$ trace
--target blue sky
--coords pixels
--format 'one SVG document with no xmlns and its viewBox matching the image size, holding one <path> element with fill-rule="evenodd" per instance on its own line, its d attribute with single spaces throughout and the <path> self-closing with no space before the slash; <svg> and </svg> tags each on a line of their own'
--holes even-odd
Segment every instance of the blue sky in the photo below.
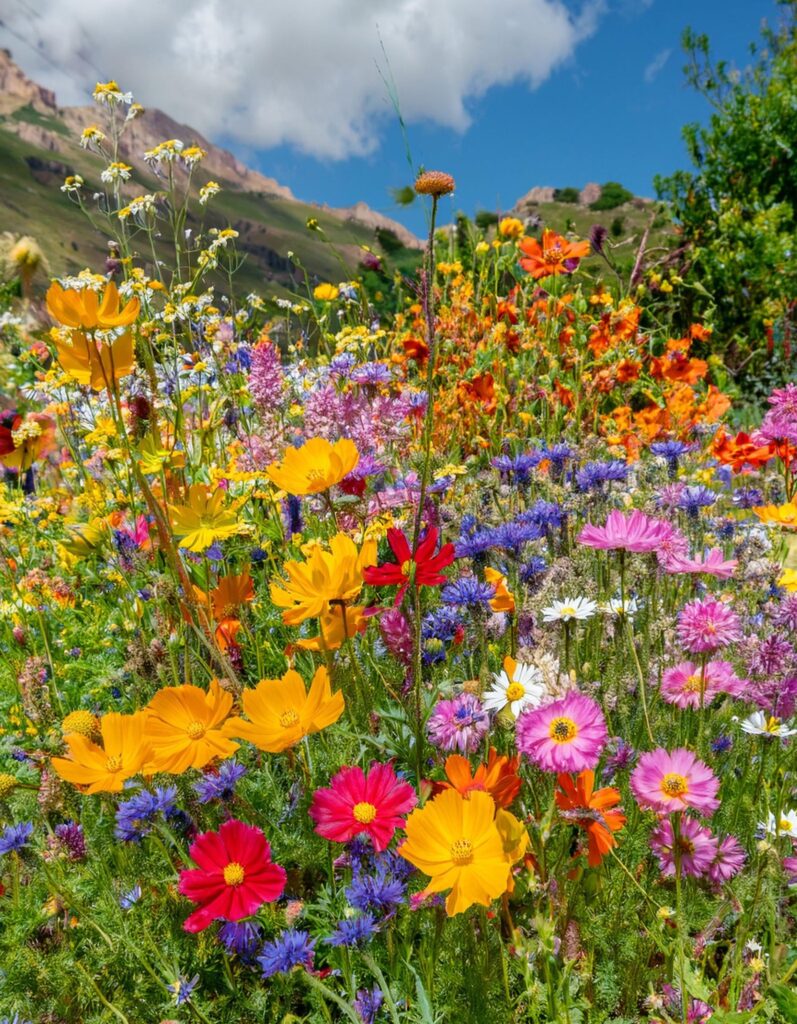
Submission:
<svg viewBox="0 0 797 1024">
<path fill-rule="evenodd" d="M 681 33 L 686 26 L 709 34 L 715 53 L 742 66 L 749 60 L 749 42 L 758 39 L 762 17 L 776 24 L 779 5 L 766 0 L 611 0 L 593 35 L 580 44 L 571 58 L 534 91 L 521 84 L 493 87 L 480 99 L 469 103 L 473 124 L 462 133 L 434 124 L 410 123 L 408 133 L 414 162 L 453 173 L 458 183 L 452 206 L 470 213 L 479 208 L 507 209 L 533 185 L 580 186 L 589 181 L 619 180 L 637 194 L 653 196 L 653 176 L 688 165 L 680 133 L 683 123 L 708 117 L 708 104 L 684 85 Z M 360 200 L 422 232 L 425 218 L 420 205 L 402 211 L 391 202 L 389 188 L 407 183 L 410 178 L 402 135 L 394 118 L 383 125 L 378 149 L 370 155 L 335 161 L 315 159 L 285 145 L 246 156 L 262 170 L 290 186 L 297 196 L 340 207 Z"/>
</svg>

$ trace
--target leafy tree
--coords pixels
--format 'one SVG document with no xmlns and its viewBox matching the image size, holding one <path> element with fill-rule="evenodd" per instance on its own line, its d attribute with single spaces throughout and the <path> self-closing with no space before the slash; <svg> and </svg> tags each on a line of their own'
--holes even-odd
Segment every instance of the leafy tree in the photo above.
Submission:
<svg viewBox="0 0 797 1024">
<path fill-rule="evenodd" d="M 477 227 L 484 231 L 488 230 L 492 226 L 497 224 L 499 220 L 498 214 L 494 212 L 486 210 L 480 210 L 476 212 L 474 220 Z"/>
<path fill-rule="evenodd" d="M 633 193 L 617 182 L 608 182 L 601 186 L 601 194 L 599 198 L 590 205 L 590 209 L 598 211 L 613 209 L 633 199 Z"/>
<path fill-rule="evenodd" d="M 689 61 L 685 69 L 688 83 L 705 97 L 714 110 L 707 125 L 687 124 L 683 133 L 694 169 L 656 180 L 657 193 L 670 203 L 681 232 L 671 261 L 685 279 L 686 288 L 680 289 L 682 322 L 707 314 L 715 325 L 713 347 L 722 346 L 729 367 L 760 377 L 767 362 L 767 377 L 772 364 L 765 354 L 782 340 L 786 348 L 795 324 L 797 288 L 797 113 L 797 0 L 780 0 L 785 14 L 779 29 L 763 28 L 761 44 L 751 44 L 751 65 L 741 72 L 721 60 L 714 62 L 707 37 L 687 30 L 682 41 Z"/>
<path fill-rule="evenodd" d="M 558 202 L 577 204 L 580 199 L 580 190 L 574 187 L 565 187 L 554 191 L 554 200 Z"/>
</svg>

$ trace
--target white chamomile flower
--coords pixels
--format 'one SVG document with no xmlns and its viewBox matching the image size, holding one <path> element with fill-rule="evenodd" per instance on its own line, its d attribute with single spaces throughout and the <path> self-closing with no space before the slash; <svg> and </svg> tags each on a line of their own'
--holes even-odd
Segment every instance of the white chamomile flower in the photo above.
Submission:
<svg viewBox="0 0 797 1024">
<path fill-rule="evenodd" d="M 748 734 L 782 738 L 797 734 L 797 730 L 790 728 L 775 716 L 767 716 L 764 711 L 758 710 L 741 722 L 741 730 Z"/>
<path fill-rule="evenodd" d="M 526 708 L 538 706 L 547 694 L 541 671 L 533 665 L 517 662 L 510 657 L 505 657 L 503 671 L 495 675 L 493 685 L 482 697 L 483 704 L 486 710 L 500 711 L 509 706 L 511 713 L 515 718 Z"/>
<path fill-rule="evenodd" d="M 616 597 L 607 601 L 601 606 L 601 610 L 609 614 L 617 616 L 625 615 L 631 620 L 638 611 L 640 606 L 638 600 L 634 597 L 626 598 L 624 604 L 620 597 Z"/>
<path fill-rule="evenodd" d="M 774 836 L 785 835 L 797 840 L 797 811 L 782 811 L 778 818 L 772 813 L 770 813 L 767 822 L 759 822 L 759 828 L 765 831 L 769 835 Z"/>
<path fill-rule="evenodd" d="M 542 611 L 543 621 L 547 623 L 561 621 L 566 622 L 590 619 L 597 611 L 597 603 L 584 597 L 570 597 L 560 601 L 555 601 Z"/>
</svg>

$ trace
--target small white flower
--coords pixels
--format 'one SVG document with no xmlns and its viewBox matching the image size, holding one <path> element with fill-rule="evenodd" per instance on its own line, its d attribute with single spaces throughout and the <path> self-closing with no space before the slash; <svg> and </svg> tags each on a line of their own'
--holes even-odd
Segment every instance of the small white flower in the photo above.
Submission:
<svg viewBox="0 0 797 1024">
<path fill-rule="evenodd" d="M 555 601 L 542 612 L 544 622 L 548 623 L 562 621 L 586 620 L 592 617 L 597 611 L 597 603 L 591 600 L 581 597 L 572 597 L 559 601 Z"/>
<path fill-rule="evenodd" d="M 741 729 L 748 734 L 782 738 L 797 734 L 797 730 L 791 729 L 779 719 L 773 716 L 767 716 L 763 711 L 758 710 L 741 722 Z"/>
<path fill-rule="evenodd" d="M 510 658 L 506 658 L 503 671 L 495 675 L 492 687 L 482 697 L 484 708 L 493 711 L 499 711 L 508 706 L 515 719 L 526 708 L 539 706 L 547 694 L 541 671 L 533 665 L 515 662 Z"/>
<path fill-rule="evenodd" d="M 620 597 L 616 597 L 609 600 L 601 606 L 601 610 L 610 614 L 617 616 L 624 615 L 632 619 L 639 609 L 640 605 L 638 601 L 635 597 L 626 598 L 625 604 Z"/>
<path fill-rule="evenodd" d="M 782 811 L 778 818 L 770 812 L 767 822 L 760 822 L 758 827 L 771 836 L 786 835 L 797 839 L 797 811 Z"/>
</svg>

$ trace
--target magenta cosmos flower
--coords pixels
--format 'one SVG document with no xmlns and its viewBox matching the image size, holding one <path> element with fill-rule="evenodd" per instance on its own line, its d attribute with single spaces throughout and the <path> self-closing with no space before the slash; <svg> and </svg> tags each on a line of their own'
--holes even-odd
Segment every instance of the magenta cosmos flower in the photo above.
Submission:
<svg viewBox="0 0 797 1024">
<path fill-rule="evenodd" d="M 541 707 L 521 713 L 516 724 L 516 747 L 542 770 L 553 772 L 578 772 L 595 767 L 607 740 L 607 728 L 601 709 L 593 699 L 576 692 L 570 692 L 563 698 Z"/>
<path fill-rule="evenodd" d="M 679 854 L 682 874 L 700 877 L 709 873 L 718 852 L 717 840 L 710 831 L 694 819 L 685 816 L 680 820 L 678 837 L 676 840 L 672 820 L 668 818 L 663 819 L 651 835 L 651 846 L 659 862 L 663 875 L 671 877 L 675 875 L 675 862 L 676 852 Z"/>
<path fill-rule="evenodd" d="M 702 691 L 702 706 L 708 706 L 719 693 L 738 695 L 744 687 L 744 682 L 736 676 L 731 664 L 726 661 L 709 661 L 702 673 L 700 666 L 690 661 L 686 661 L 664 672 L 661 685 L 661 695 L 666 702 L 682 708 L 700 708 Z"/>
<path fill-rule="evenodd" d="M 691 807 L 710 817 L 720 804 L 716 795 L 719 788 L 719 781 L 708 766 L 687 749 L 679 748 L 671 752 L 660 748 L 642 755 L 630 778 L 630 787 L 640 806 L 665 814 L 682 811 Z"/>
<path fill-rule="evenodd" d="M 740 871 L 744 864 L 746 857 L 744 850 L 738 841 L 734 836 L 729 835 L 718 841 L 717 851 L 708 872 L 710 879 L 715 885 L 719 885 L 733 877 Z"/>
<path fill-rule="evenodd" d="M 343 767 L 331 780 L 330 788 L 319 789 L 314 794 L 309 813 L 316 823 L 316 832 L 332 841 L 344 843 L 361 834 L 368 835 L 377 851 L 382 852 L 389 844 L 396 829 L 403 826 L 405 814 L 413 808 L 416 802 L 416 796 L 412 786 L 397 777 L 392 766 L 373 762 L 367 776 L 360 767 Z"/>
<path fill-rule="evenodd" d="M 673 533 L 673 527 L 665 521 L 651 518 L 637 509 L 627 515 L 618 510 L 613 510 L 609 515 L 604 526 L 600 527 L 589 525 L 584 527 L 578 537 L 579 543 L 598 549 L 621 549 L 639 553 L 647 553 L 655 550 Z"/>
<path fill-rule="evenodd" d="M 725 604 L 712 598 L 694 600 L 686 604 L 681 610 L 678 617 L 678 637 L 683 646 L 692 653 L 708 653 L 741 639 L 741 627 L 739 619 L 735 612 Z"/>
<path fill-rule="evenodd" d="M 439 701 L 429 719 L 427 727 L 430 743 L 445 751 L 458 751 L 464 754 L 476 752 L 489 726 L 489 717 L 480 700 L 475 695 L 465 692 L 452 699 Z"/>
<path fill-rule="evenodd" d="M 666 572 L 673 574 L 707 574 L 720 579 L 727 579 L 733 576 L 738 565 L 738 561 L 734 559 L 726 560 L 721 549 L 712 547 L 702 558 L 690 558 L 680 554 L 672 555 L 661 563 Z"/>
</svg>

